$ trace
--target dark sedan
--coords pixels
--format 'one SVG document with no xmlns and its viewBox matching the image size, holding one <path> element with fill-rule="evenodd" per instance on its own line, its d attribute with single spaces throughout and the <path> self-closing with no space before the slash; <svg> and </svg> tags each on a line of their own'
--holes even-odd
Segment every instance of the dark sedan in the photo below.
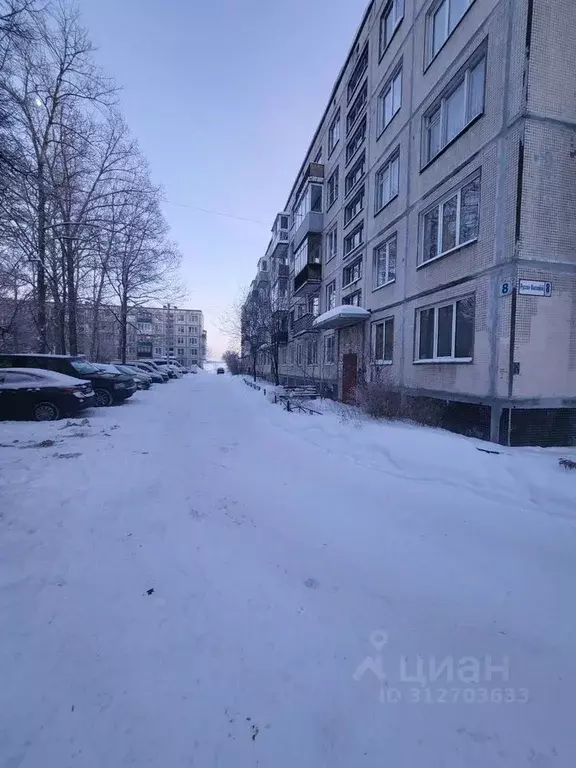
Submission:
<svg viewBox="0 0 576 768">
<path fill-rule="evenodd" d="M 86 408 L 95 404 L 95 397 L 91 383 L 83 382 L 71 377 L 48 370 L 28 368 L 8 368 L 0 370 L 0 419 L 32 418 L 38 421 L 56 420 L 64 416 L 75 416 Z"/>
</svg>

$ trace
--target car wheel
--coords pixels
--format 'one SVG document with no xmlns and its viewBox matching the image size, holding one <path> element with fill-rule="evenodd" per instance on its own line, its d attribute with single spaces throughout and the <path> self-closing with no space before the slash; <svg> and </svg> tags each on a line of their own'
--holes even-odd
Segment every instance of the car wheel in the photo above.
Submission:
<svg viewBox="0 0 576 768">
<path fill-rule="evenodd" d="M 33 411 L 33 416 L 36 421 L 49 421 L 58 420 L 60 417 L 60 410 L 55 404 L 48 402 L 43 402 L 35 405 Z"/>
<path fill-rule="evenodd" d="M 108 390 L 104 389 L 95 389 L 95 400 L 96 406 L 101 407 L 107 407 L 113 405 L 113 398 L 111 394 Z"/>
</svg>

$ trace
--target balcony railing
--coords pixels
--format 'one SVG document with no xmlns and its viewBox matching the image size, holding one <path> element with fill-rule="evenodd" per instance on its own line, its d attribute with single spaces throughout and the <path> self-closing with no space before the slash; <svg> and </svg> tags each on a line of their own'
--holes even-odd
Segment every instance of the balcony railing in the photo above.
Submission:
<svg viewBox="0 0 576 768">
<path fill-rule="evenodd" d="M 294 279 L 294 293 L 299 293 L 302 295 L 316 290 L 321 282 L 322 276 L 322 266 L 318 263 L 308 263 L 301 272 L 296 275 Z"/>
<path fill-rule="evenodd" d="M 313 327 L 313 323 L 315 319 L 315 315 L 311 313 L 307 313 L 302 316 L 294 320 L 292 328 L 292 335 L 297 336 L 304 333 L 312 332 L 316 332 Z"/>
</svg>

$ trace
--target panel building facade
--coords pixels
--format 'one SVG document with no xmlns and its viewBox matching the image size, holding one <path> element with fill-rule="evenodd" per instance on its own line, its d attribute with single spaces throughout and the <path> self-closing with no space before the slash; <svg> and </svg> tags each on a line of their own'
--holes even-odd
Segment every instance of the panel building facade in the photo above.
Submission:
<svg viewBox="0 0 576 768">
<path fill-rule="evenodd" d="M 494 440 L 522 442 L 571 439 L 576 433 L 576 122 L 576 4 L 567 0 L 386 0 L 369 5 L 281 215 L 288 228 L 284 257 L 288 273 L 289 338 L 281 354 L 281 378 L 294 384 L 314 380 L 343 400 L 351 400 L 359 383 L 379 378 L 407 396 L 440 400 L 468 428 Z"/>
</svg>

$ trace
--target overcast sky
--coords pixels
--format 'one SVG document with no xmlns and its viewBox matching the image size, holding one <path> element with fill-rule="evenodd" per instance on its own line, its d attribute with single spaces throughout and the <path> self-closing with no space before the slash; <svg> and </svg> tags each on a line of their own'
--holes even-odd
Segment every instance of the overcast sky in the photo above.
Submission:
<svg viewBox="0 0 576 768">
<path fill-rule="evenodd" d="M 182 306 L 204 310 L 210 350 L 216 358 L 226 349 L 227 341 L 219 329 L 219 319 L 254 276 L 257 260 L 266 250 L 273 220 L 284 204 L 366 6 L 367 0 L 118 0 L 79 0 L 83 19 L 98 50 L 98 60 L 123 88 L 121 99 L 123 112 L 150 163 L 154 181 L 162 185 L 168 202 L 163 209 L 182 252 L 188 297 Z M 252 220 L 243 221 L 197 210 L 205 209 Z"/>
</svg>

